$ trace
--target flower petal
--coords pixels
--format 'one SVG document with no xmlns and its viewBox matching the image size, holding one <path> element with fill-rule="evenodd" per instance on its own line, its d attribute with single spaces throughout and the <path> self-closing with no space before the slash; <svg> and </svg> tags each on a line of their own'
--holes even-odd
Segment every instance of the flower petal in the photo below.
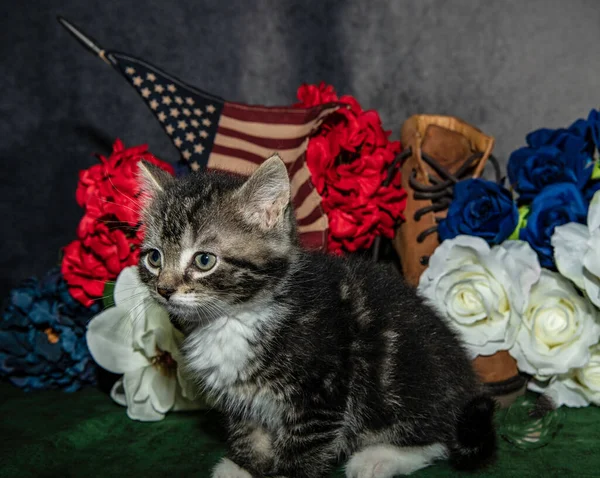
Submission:
<svg viewBox="0 0 600 478">
<path fill-rule="evenodd" d="M 123 377 L 121 377 L 115 383 L 111 389 L 110 394 L 111 398 L 118 404 L 122 406 L 127 406 L 127 401 L 124 387 L 123 382 Z"/>
<path fill-rule="evenodd" d="M 142 372 L 140 381 L 137 387 L 134 391 L 132 398 L 134 402 L 140 403 L 146 401 L 150 397 L 151 393 L 151 385 L 153 381 L 155 376 L 158 372 L 155 367 L 151 366 L 147 366 Z"/>
<path fill-rule="evenodd" d="M 154 375 L 150 388 L 150 395 L 151 403 L 157 412 L 164 413 L 168 412 L 173 406 L 175 399 L 175 395 L 177 384 L 177 380 L 175 376 L 168 376 L 159 372 Z"/>
<path fill-rule="evenodd" d="M 153 407 L 151 403 L 149 398 L 143 402 L 134 402 L 128 406 L 127 410 L 127 414 L 130 419 L 145 422 L 154 422 L 163 420 L 165 417 L 165 415 L 156 411 Z"/>
<path fill-rule="evenodd" d="M 551 239 L 551 243 L 554 249 L 554 256 L 557 268 L 562 275 L 575 283 L 580 289 L 584 289 L 583 274 L 583 259 L 588 249 L 589 232 L 587 227 L 581 224 L 575 223 L 570 223 L 556 227 Z"/>
<path fill-rule="evenodd" d="M 86 334 L 88 347 L 93 358 L 103 368 L 113 373 L 126 373 L 147 366 L 149 362 L 142 354 L 133 350 L 131 343 L 131 325 L 125 313 L 118 307 L 112 307 L 102 312 L 90 321 Z"/>
<path fill-rule="evenodd" d="M 143 303 L 143 306 L 137 309 L 136 316 L 132 318 L 134 322 L 133 329 L 134 347 L 145 350 L 147 349 L 147 333 L 161 327 L 167 329 L 174 328 L 170 322 L 168 312 L 151 298 L 146 298 Z M 147 351 L 149 357 L 156 355 L 156 351 Z"/>
<path fill-rule="evenodd" d="M 588 211 L 587 224 L 590 232 L 594 232 L 600 228 L 600 190 L 593 195 Z"/>
<path fill-rule="evenodd" d="M 496 264 L 502 264 L 507 276 L 503 284 L 508 289 L 512 305 L 521 313 L 526 306 L 529 293 L 533 285 L 539 280 L 541 272 L 541 267 L 536 253 L 527 242 L 515 240 L 513 241 L 505 241 L 502 245 L 492 248 L 492 254 L 496 260 Z M 501 280 L 500 274 L 493 270 L 492 271 L 497 279 Z"/>
<path fill-rule="evenodd" d="M 158 352 L 157 347 L 156 334 L 157 330 L 147 330 L 140 338 L 139 343 L 141 346 L 141 352 L 149 359 L 157 355 Z"/>
<path fill-rule="evenodd" d="M 156 411 L 152 406 L 149 395 L 144 401 L 136 402 L 134 397 L 142 382 L 143 369 L 125 374 L 123 378 L 123 383 L 125 391 L 125 395 L 127 400 L 127 414 L 130 419 L 140 421 L 149 422 L 164 420 L 164 414 Z"/>
<path fill-rule="evenodd" d="M 123 269 L 120 273 L 115 284 L 114 293 L 114 299 L 116 304 L 126 310 L 130 310 L 137 304 L 142 302 L 146 298 L 150 296 L 146 286 L 140 281 L 136 266 L 130 266 Z"/>
</svg>

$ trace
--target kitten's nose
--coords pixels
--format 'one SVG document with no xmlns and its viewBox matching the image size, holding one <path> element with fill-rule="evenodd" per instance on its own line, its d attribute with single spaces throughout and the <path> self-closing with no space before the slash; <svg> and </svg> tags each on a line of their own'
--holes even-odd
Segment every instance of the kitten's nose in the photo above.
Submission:
<svg viewBox="0 0 600 478">
<path fill-rule="evenodd" d="M 168 300 L 170 297 L 175 291 L 175 289 L 173 288 L 161 287 L 157 287 L 157 292 L 163 297 Z"/>
</svg>

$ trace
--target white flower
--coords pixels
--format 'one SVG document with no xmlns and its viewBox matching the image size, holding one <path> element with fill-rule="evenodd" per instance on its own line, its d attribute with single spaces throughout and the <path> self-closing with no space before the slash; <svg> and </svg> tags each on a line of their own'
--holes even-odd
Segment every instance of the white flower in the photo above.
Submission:
<svg viewBox="0 0 600 478">
<path fill-rule="evenodd" d="M 592 403 L 600 406 L 600 343 L 590 348 L 590 359 L 584 367 L 570 371 L 569 373 L 553 377 L 552 379 L 545 382 L 533 381 L 529 382 L 529 388 L 534 391 L 546 394 L 554 401 L 557 406 L 565 405 L 571 407 L 584 407 Z"/>
<path fill-rule="evenodd" d="M 550 242 L 554 249 L 554 257 L 558 269 L 561 274 L 575 283 L 577 287 L 586 292 L 591 301 L 600 308 L 600 191 L 595 193 L 588 210 L 587 225 L 576 223 L 570 223 L 556 227 Z"/>
<path fill-rule="evenodd" d="M 541 269 L 536 254 L 527 243 L 520 241 L 508 241 L 491 249 L 483 239 L 472 236 L 459 236 L 442 242 L 430 259 L 429 266 L 421 276 L 418 290 L 421 295 L 448 320 L 451 326 L 460 333 L 473 358 L 478 355 L 491 355 L 500 350 L 508 350 L 514 344 L 520 321 L 520 316 L 526 305 L 530 288 L 539 279 Z"/>
<path fill-rule="evenodd" d="M 543 380 L 552 375 L 568 373 L 571 369 L 585 366 L 589 359 L 589 347 L 597 343 L 600 337 L 600 326 L 598 322 L 598 312 L 587 299 L 579 295 L 571 283 L 559 274 L 544 269 L 539 280 L 533 287 L 530 294 L 528 306 L 522 316 L 522 322 L 515 344 L 510 353 L 517 361 L 519 369 Z"/>
<path fill-rule="evenodd" d="M 127 414 L 131 419 L 143 421 L 157 421 L 163 419 L 167 411 L 200 408 L 204 403 L 196 398 L 195 388 L 182 375 L 182 367 L 176 366 L 180 360 L 180 346 L 184 336 L 171 325 L 167 312 L 151 298 L 145 287 L 140 281 L 135 267 L 128 267 L 121 272 L 115 285 L 114 294 L 115 306 L 104 310 L 90 321 L 86 336 L 88 347 L 95 361 L 102 367 L 110 372 L 124 374 L 112 388 L 111 397 L 118 403 L 127 407 Z"/>
</svg>

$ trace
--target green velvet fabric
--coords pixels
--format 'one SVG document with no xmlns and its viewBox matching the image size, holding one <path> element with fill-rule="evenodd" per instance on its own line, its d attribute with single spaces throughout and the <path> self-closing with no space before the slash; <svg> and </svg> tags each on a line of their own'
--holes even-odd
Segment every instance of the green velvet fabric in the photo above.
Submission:
<svg viewBox="0 0 600 478">
<path fill-rule="evenodd" d="M 149 423 L 134 422 L 126 416 L 125 409 L 113 403 L 107 395 L 95 389 L 88 389 L 72 394 L 57 392 L 24 393 L 8 384 L 0 384 L 0 477 L 59 477 L 63 478 L 122 477 L 209 477 L 211 469 L 224 453 L 224 439 L 219 416 L 215 411 L 169 414 L 163 422 Z M 600 408 L 590 408 L 566 411 L 563 425 L 556 438 L 543 448 L 525 451 L 518 449 L 501 439 L 498 462 L 487 470 L 471 476 L 502 477 L 600 477 Z M 417 478 L 459 476 L 446 463 L 440 463 L 414 474 Z M 341 468 L 335 476 L 343 477 Z M 499 412 L 498 421 L 502 420 L 503 412 Z"/>
</svg>

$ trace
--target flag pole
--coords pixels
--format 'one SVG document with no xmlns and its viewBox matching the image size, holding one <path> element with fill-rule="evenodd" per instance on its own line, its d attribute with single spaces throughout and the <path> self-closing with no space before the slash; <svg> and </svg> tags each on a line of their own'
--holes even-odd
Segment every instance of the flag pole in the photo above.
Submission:
<svg viewBox="0 0 600 478">
<path fill-rule="evenodd" d="M 84 33 L 70 22 L 61 16 L 57 17 L 58 22 L 82 44 L 85 48 L 108 64 L 116 68 L 116 61 L 112 55 L 108 53 L 101 47 L 98 44 L 94 39 Z"/>
</svg>

